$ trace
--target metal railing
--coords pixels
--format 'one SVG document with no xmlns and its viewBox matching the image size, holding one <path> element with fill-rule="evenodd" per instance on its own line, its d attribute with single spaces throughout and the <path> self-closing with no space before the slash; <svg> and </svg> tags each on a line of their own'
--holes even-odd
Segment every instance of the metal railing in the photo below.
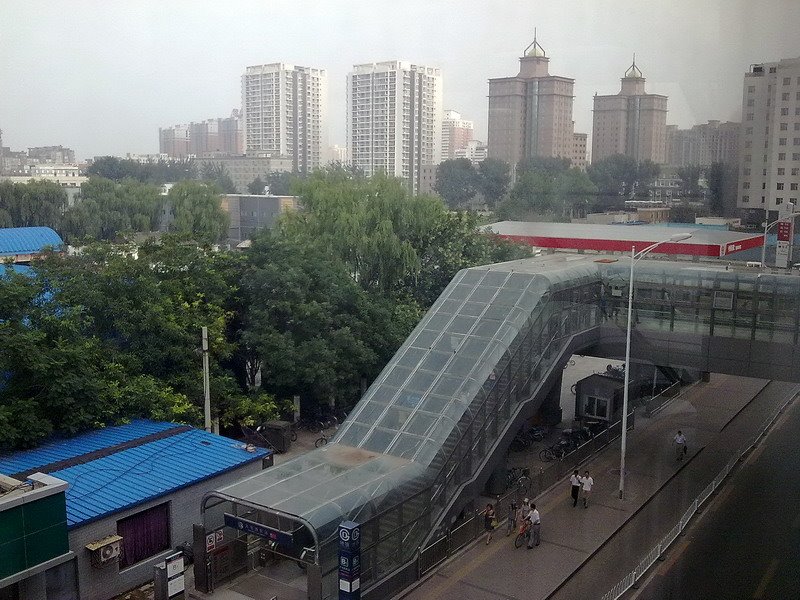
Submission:
<svg viewBox="0 0 800 600">
<path fill-rule="evenodd" d="M 518 489 L 512 489 L 497 499 L 494 504 L 495 513 L 500 523 L 497 528 L 507 527 L 507 516 L 510 502 L 519 500 L 524 495 L 535 499 L 554 485 L 558 483 L 577 466 L 619 437 L 621 430 L 621 421 L 618 421 L 561 459 L 545 467 L 529 469 L 531 482 L 530 488 L 523 493 Z M 483 522 L 483 512 L 479 511 L 419 551 L 418 564 L 418 577 L 420 578 L 484 533 Z M 633 428 L 634 420 L 633 410 L 628 417 L 629 428 Z"/>
<path fill-rule="evenodd" d="M 645 417 L 650 417 L 663 408 L 669 402 L 680 395 L 681 391 L 681 382 L 675 382 L 663 391 L 644 402 Z"/>
<path fill-rule="evenodd" d="M 603 596 L 601 600 L 616 600 L 631 588 L 636 587 L 639 580 L 663 554 L 687 526 L 693 517 L 712 494 L 725 480 L 728 475 L 735 466 L 753 447 L 760 440 L 789 403 L 793 401 L 796 395 L 792 395 L 758 430 L 758 433 L 750 439 L 739 449 L 708 486 L 695 498 L 676 524 L 643 558 L 633 571 L 629 573 Z"/>
</svg>

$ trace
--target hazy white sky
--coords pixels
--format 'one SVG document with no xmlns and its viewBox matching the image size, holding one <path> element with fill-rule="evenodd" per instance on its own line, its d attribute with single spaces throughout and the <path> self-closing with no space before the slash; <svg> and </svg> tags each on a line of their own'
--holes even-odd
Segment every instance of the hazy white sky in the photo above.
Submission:
<svg viewBox="0 0 800 600">
<path fill-rule="evenodd" d="M 441 67 L 444 79 L 445 108 L 458 110 L 476 124 L 476 137 L 486 140 L 487 78 L 516 75 L 520 55 L 538 28 L 538 39 L 551 58 L 550 73 L 575 78 L 575 130 L 590 133 L 592 95 L 615 93 L 634 52 L 647 80 L 647 91 L 669 95 L 669 123 L 687 126 L 710 119 L 740 120 L 742 76 L 750 64 L 800 56 L 800 0 L 282 0 L 70 0 L 0 0 L 0 123 L 4 145 L 17 149 L 48 144 L 74 147 L 80 159 L 103 154 L 146 153 L 158 151 L 158 127 L 228 115 L 240 102 L 240 76 L 247 65 L 282 62 L 326 68 L 329 76 L 329 123 L 331 144 L 345 142 L 345 76 L 354 63 L 399 59 Z"/>
</svg>

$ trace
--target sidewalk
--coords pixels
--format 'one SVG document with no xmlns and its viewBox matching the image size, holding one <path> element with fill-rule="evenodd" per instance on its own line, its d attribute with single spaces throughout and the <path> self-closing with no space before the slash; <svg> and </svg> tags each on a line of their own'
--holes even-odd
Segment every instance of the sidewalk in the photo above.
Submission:
<svg viewBox="0 0 800 600">
<path fill-rule="evenodd" d="M 661 514 L 672 509 L 678 511 L 694 497 L 689 494 L 692 485 L 667 492 L 669 485 L 678 475 L 701 488 L 714 478 L 716 462 L 725 463 L 732 453 L 734 442 L 743 438 L 742 427 L 746 428 L 749 412 L 768 413 L 772 405 L 798 386 L 770 382 L 771 393 L 758 394 L 768 385 L 767 381 L 714 374 L 711 382 L 698 384 L 651 419 L 637 417 L 635 430 L 629 432 L 626 462 L 626 492 L 624 501 L 618 498 L 619 472 L 619 440 L 614 442 L 579 469 L 591 471 L 595 485 L 589 508 L 572 507 L 567 480 L 536 499 L 542 518 L 542 545 L 533 549 L 516 549 L 501 527 L 489 547 L 480 540 L 443 566 L 405 597 L 412 600 L 432 599 L 487 600 L 533 600 L 549 598 L 599 598 L 618 581 L 617 570 L 626 573 L 627 563 L 635 565 L 656 540 L 663 524 L 668 529 L 674 524 Z M 675 459 L 671 442 L 678 428 L 682 430 L 688 439 L 688 456 L 678 463 Z M 657 514 L 639 518 L 655 497 L 659 500 Z M 612 544 L 618 533 L 625 533 L 625 544 Z M 638 531 L 630 532 L 626 523 L 637 521 Z M 699 461 L 698 457 L 705 454 L 718 459 Z M 735 420 L 738 427 L 726 427 Z"/>
</svg>

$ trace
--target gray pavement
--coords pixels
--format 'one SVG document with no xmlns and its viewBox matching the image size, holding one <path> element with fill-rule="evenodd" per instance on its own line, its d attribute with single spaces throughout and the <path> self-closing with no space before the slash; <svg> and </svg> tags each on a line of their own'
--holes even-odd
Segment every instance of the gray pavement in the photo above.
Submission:
<svg viewBox="0 0 800 600">
<path fill-rule="evenodd" d="M 531 550 L 515 549 L 509 537 L 497 536 L 490 545 L 475 543 L 405 596 L 410 599 L 512 600 L 599 598 L 638 563 L 641 558 L 674 524 L 696 494 L 712 480 L 747 435 L 748 427 L 756 428 L 781 399 L 796 392 L 796 385 L 714 374 L 711 382 L 698 384 L 651 419 L 637 417 L 635 430 L 629 432 L 625 499 L 618 498 L 619 468 L 619 441 L 613 443 L 580 468 L 590 470 L 596 483 L 589 509 L 573 508 L 569 496 L 569 486 L 566 480 L 536 499 L 542 518 L 542 545 Z M 688 438 L 689 455 L 682 461 L 675 461 L 670 440 L 679 428 Z"/>
</svg>

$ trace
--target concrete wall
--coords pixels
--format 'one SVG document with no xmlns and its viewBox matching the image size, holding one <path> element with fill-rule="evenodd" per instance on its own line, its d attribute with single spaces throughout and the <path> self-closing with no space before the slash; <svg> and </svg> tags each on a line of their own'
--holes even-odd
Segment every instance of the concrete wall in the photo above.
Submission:
<svg viewBox="0 0 800 600">
<path fill-rule="evenodd" d="M 192 523 L 202 523 L 200 511 L 202 495 L 206 492 L 227 485 L 261 471 L 261 461 L 256 461 L 238 469 L 205 481 L 160 498 L 114 514 L 69 531 L 70 549 L 75 552 L 78 572 L 78 586 L 81 600 L 105 600 L 147 583 L 152 579 L 154 565 L 163 561 L 166 556 L 173 552 L 175 547 L 185 541 L 192 542 Z M 120 571 L 117 561 L 101 567 L 93 566 L 91 562 L 91 553 L 84 547 L 89 543 L 117 533 L 117 521 L 158 505 L 169 502 L 171 549 Z"/>
</svg>

